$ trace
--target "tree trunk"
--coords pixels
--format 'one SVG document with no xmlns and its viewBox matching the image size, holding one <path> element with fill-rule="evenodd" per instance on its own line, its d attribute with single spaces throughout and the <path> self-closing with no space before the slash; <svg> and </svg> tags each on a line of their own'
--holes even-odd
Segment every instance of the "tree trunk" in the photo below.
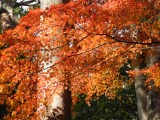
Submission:
<svg viewBox="0 0 160 120">
<path fill-rule="evenodd" d="M 16 22 L 14 18 L 15 18 L 13 15 L 13 8 L 9 6 L 7 6 L 4 2 L 3 4 L 0 0 L 0 8 L 1 6 L 0 15 L 0 22 L 1 26 L 0 24 L 1 28 L 1 33 L 4 33 L 2 32 L 8 29 L 12 28 L 16 26 Z"/>
<path fill-rule="evenodd" d="M 42 113 L 40 117 L 43 120 L 47 120 L 47 119 L 51 120 L 53 119 L 57 120 L 59 116 L 63 114 L 64 105 L 63 104 L 63 91 L 62 86 L 54 86 L 53 85 L 51 82 L 49 86 L 46 82 L 47 80 L 44 78 L 40 76 L 43 76 L 43 72 L 44 72 L 46 71 L 42 71 L 42 74 L 39 75 L 39 78 L 40 80 L 38 84 L 38 92 L 41 89 L 45 90 L 42 92 L 44 93 L 39 92 L 39 96 L 37 97 L 41 96 L 44 98 L 37 98 L 40 99 L 45 99 L 49 96 L 46 96 L 46 93 L 45 88 L 48 88 L 51 84 L 53 87 L 52 88 L 53 90 L 49 92 L 51 92 L 51 96 L 49 102 L 45 108 L 44 106 L 45 110 L 45 115 L 44 117 Z M 62 3 L 61 0 L 40 0 L 40 8 L 43 10 L 50 7 L 50 5 L 53 5 Z M 45 64 L 45 60 L 42 64 L 44 64 L 44 68 L 46 68 L 50 66 L 50 65 L 49 63 L 49 65 Z M 54 59 L 53 63 L 50 63 L 52 64 L 54 64 L 55 61 L 56 63 L 57 58 L 53 56 L 52 59 Z M 56 78 L 51 78 L 54 80 L 49 80 L 53 82 L 58 81 Z M 42 51 L 43 56 L 46 57 L 43 55 L 47 54 Z M 43 103 L 39 103 L 39 105 L 43 106 Z M 50 54 L 49 50 L 48 52 L 47 50 L 48 54 Z M 39 18 L 42 19 L 43 21 L 43 18 Z M 41 87 L 42 85 L 43 87 L 43 88 Z M 45 75 L 47 76 L 46 73 Z M 40 101 L 42 100 L 37 100 Z M 45 83 L 45 87 L 44 85 Z"/>
<path fill-rule="evenodd" d="M 51 5 L 55 5 L 63 3 L 62 2 L 62 0 L 40 0 L 40 8 L 44 10 L 45 8 L 49 8 Z"/>
<path fill-rule="evenodd" d="M 160 120 L 160 95 L 157 91 L 156 93 L 154 87 L 154 82 L 152 82 L 151 81 L 150 86 L 152 86 L 151 90 L 148 92 L 147 97 L 147 105 L 148 119 L 146 120 Z M 159 62 L 158 59 L 160 55 L 159 56 L 160 50 L 156 48 L 155 49 L 149 50 L 148 56 L 146 56 L 146 67 L 150 67 L 156 63 L 157 62 Z"/>
<path fill-rule="evenodd" d="M 134 61 L 134 69 L 137 74 L 136 73 L 135 80 L 135 88 L 137 100 L 137 106 L 139 118 L 141 120 L 160 120 L 160 94 L 155 92 L 154 86 L 154 82 L 151 82 L 149 85 L 153 87 L 149 90 L 146 89 L 144 85 L 145 76 L 144 78 L 144 76 L 140 74 L 140 69 L 143 68 L 147 67 L 148 68 L 155 64 L 157 62 L 159 62 L 159 56 L 160 50 L 156 49 L 153 50 L 145 51 L 145 57 L 143 61 L 144 64 L 145 62 L 145 65 L 141 66 L 142 62 L 140 62 L 139 55 L 138 56 L 136 61 Z"/>
<path fill-rule="evenodd" d="M 137 58 L 135 62 L 134 60 L 134 67 L 135 67 L 134 69 L 136 73 L 135 80 L 135 88 L 137 100 L 137 106 L 139 118 L 141 120 L 147 120 L 147 111 L 146 107 L 147 103 L 146 98 L 146 93 L 145 91 L 143 78 L 141 74 L 140 73 L 140 63 L 141 65 L 140 60 L 140 55 L 137 55 Z"/>
<path fill-rule="evenodd" d="M 71 96 L 70 85 L 69 80 L 66 86 L 64 86 L 63 100 L 64 98 L 64 120 L 71 120 L 71 101 L 72 103 Z"/>
<path fill-rule="evenodd" d="M 41 117 L 41 119 L 46 120 L 46 119 L 53 120 L 71 120 L 71 93 L 69 89 L 70 88 L 64 89 L 65 85 L 64 87 L 62 84 L 57 87 L 59 88 L 55 88 L 58 86 L 53 87 L 53 93 L 51 98 L 51 102 L 49 102 L 48 106 L 47 104 L 46 112 L 46 116 L 48 117 Z M 54 5 L 61 4 L 63 1 L 61 0 L 40 0 L 40 6 L 42 10 L 43 10 L 50 7 L 50 5 Z M 50 80 L 52 81 L 55 81 L 56 80 L 59 81 L 56 78 L 51 78 L 55 80 Z M 54 56 L 53 55 L 53 59 L 55 59 L 55 62 L 57 58 Z M 69 0 L 65 0 L 64 2 L 66 3 Z M 51 65 L 49 65 L 44 66 L 47 67 Z M 53 62 L 52 64 L 54 64 Z M 44 96 L 45 98 L 45 95 Z"/>
</svg>

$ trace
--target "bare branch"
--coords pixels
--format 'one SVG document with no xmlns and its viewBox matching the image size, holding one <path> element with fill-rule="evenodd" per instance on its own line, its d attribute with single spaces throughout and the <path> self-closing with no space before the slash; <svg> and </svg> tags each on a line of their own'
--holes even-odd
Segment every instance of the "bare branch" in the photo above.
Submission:
<svg viewBox="0 0 160 120">
<path fill-rule="evenodd" d="M 24 1 L 18 2 L 16 1 L 13 6 L 13 7 L 26 6 L 32 6 L 40 4 L 40 1 L 38 0 L 26 0 L 28 1 L 22 0 Z"/>
<path fill-rule="evenodd" d="M 146 42 L 132 41 L 123 40 L 112 36 L 108 34 L 104 33 L 105 34 L 94 34 L 96 35 L 105 36 L 110 38 L 116 42 L 121 42 L 129 44 L 138 44 L 145 45 L 149 45 L 158 44 L 156 45 L 160 44 L 160 41 Z"/>
</svg>

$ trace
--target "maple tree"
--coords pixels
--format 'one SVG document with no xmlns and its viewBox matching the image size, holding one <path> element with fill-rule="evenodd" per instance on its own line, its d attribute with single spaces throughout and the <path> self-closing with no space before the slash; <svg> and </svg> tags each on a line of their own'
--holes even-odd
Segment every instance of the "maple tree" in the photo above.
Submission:
<svg viewBox="0 0 160 120">
<path fill-rule="evenodd" d="M 160 42 L 159 39 L 159 12 L 160 4 L 158 0 L 147 1 L 139 0 L 110 0 L 106 1 L 86 0 L 79 0 L 75 1 L 72 1 L 67 4 L 63 4 L 57 5 L 43 11 L 38 9 L 32 10 L 25 16 L 20 19 L 20 23 L 16 27 L 5 32 L 0 37 L 1 38 L 0 45 L 0 79 L 2 91 L 3 94 L 8 94 L 9 97 L 3 101 L 9 106 L 9 114 L 3 119 L 34 119 L 39 117 L 38 109 L 38 102 L 42 102 L 46 106 L 55 90 L 62 85 L 63 85 L 65 89 L 72 92 L 72 101 L 74 104 L 77 100 L 77 94 L 83 93 L 87 94 L 86 102 L 89 102 L 93 95 L 100 96 L 104 94 L 113 99 L 116 95 L 116 91 L 123 86 L 124 81 L 122 76 L 120 75 L 119 70 L 126 63 L 130 60 L 132 61 L 132 67 L 138 69 L 128 72 L 131 78 L 137 77 L 135 78 L 140 80 L 138 76 L 145 75 L 147 88 L 154 87 L 159 88 L 159 65 L 158 61 L 153 62 L 150 66 L 139 66 L 145 57 L 149 57 L 157 55 Z M 44 94 L 38 94 L 44 91 L 36 87 L 38 82 L 46 81 L 39 86 L 46 90 L 45 91 L 46 97 L 42 98 Z M 151 81 L 153 81 L 153 86 L 150 85 Z M 56 61 L 52 57 L 57 57 Z M 40 74 L 43 77 L 39 77 Z M 37 99 L 39 97 L 42 99 Z"/>
</svg>

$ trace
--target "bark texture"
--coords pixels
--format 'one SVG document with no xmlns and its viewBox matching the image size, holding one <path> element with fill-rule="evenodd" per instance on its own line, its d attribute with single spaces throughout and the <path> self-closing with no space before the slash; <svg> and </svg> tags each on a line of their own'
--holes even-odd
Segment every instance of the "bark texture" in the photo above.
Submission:
<svg viewBox="0 0 160 120">
<path fill-rule="evenodd" d="M 144 86 L 144 81 L 142 75 L 140 73 L 140 55 L 137 55 L 137 58 L 134 62 L 134 67 L 135 67 L 134 69 L 136 73 L 135 80 L 135 88 L 137 100 L 137 106 L 139 118 L 141 120 L 147 120 L 147 111 L 146 107 L 147 103 L 146 98 L 146 94 Z"/>
<path fill-rule="evenodd" d="M 0 5 L 1 5 L 0 14 L 0 20 L 2 32 L 3 34 L 3 30 L 4 31 L 8 29 L 14 28 L 15 27 L 17 22 L 15 17 L 13 15 L 13 8 L 9 6 L 8 6 L 5 4 L 1 2 Z"/>
<path fill-rule="evenodd" d="M 48 105 L 47 104 L 46 113 L 47 111 L 46 116 L 48 116 L 41 119 L 45 120 L 71 120 L 71 93 L 69 89 L 70 88 L 64 89 L 65 86 L 62 84 L 57 87 L 55 84 L 55 89 L 53 86 L 53 93 L 51 97 L 51 99 Z M 62 1 L 64 0 L 40 0 L 40 8 L 43 10 L 50 7 L 51 5 L 55 5 L 69 2 L 68 0 Z M 55 78 L 52 79 L 55 79 L 50 81 L 55 81 L 55 80 L 59 81 Z M 54 57 L 53 55 L 53 59 L 57 59 Z M 48 66 L 50 66 L 49 64 Z"/>
<path fill-rule="evenodd" d="M 160 120 L 160 94 L 157 92 L 155 92 L 154 84 L 152 81 L 150 84 L 152 87 L 150 91 L 148 92 L 147 97 L 147 105 L 148 119 L 146 120 Z M 146 58 L 146 67 L 150 67 L 156 63 L 159 62 L 160 58 L 159 60 L 160 56 L 160 49 L 158 48 L 153 48 L 155 49 L 150 50 L 147 57 Z"/>
<path fill-rule="evenodd" d="M 139 58 L 140 55 L 139 54 L 136 61 L 134 61 L 136 64 L 134 69 L 137 73 L 135 77 L 135 86 L 137 101 L 137 106 L 139 118 L 141 120 L 160 120 L 160 93 L 156 92 L 155 91 L 154 82 L 152 82 L 150 83 L 151 89 L 149 90 L 144 86 L 144 82 L 146 78 L 141 74 L 140 73 L 141 68 L 145 68 L 145 67 L 149 68 L 150 67 L 156 63 L 160 61 L 160 49 L 159 49 L 152 47 L 155 49 L 151 49 L 144 52 L 143 62 Z"/>
</svg>

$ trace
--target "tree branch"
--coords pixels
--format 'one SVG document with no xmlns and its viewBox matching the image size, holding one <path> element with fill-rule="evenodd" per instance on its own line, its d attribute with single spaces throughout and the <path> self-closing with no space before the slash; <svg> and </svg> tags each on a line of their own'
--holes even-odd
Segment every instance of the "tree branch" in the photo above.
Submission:
<svg viewBox="0 0 160 120">
<path fill-rule="evenodd" d="M 24 1 L 18 2 L 16 1 L 13 6 L 13 7 L 26 6 L 32 6 L 40 4 L 40 1 L 38 0 L 26 0 L 28 1 L 22 0 Z"/>
<path fill-rule="evenodd" d="M 145 42 L 133 41 L 128 41 L 119 39 L 108 34 L 104 34 L 106 33 L 102 34 L 94 34 L 97 35 L 104 36 L 108 37 L 112 39 L 116 42 L 121 42 L 131 44 L 136 44 L 147 45 L 160 44 L 160 41 L 154 41 L 146 43 Z"/>
</svg>

